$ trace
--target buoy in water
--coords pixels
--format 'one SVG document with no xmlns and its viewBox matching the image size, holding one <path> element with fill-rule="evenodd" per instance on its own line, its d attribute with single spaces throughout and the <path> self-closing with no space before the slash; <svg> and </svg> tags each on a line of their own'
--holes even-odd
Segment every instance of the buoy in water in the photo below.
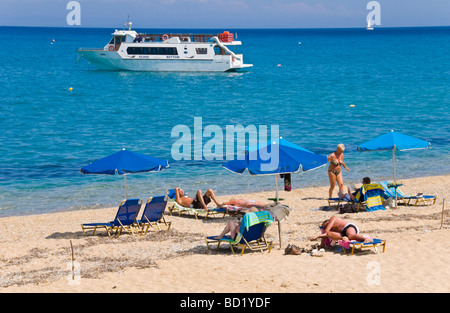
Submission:
<svg viewBox="0 0 450 313">
<path fill-rule="evenodd" d="M 71 87 L 67 90 L 72 91 L 73 91 L 73 88 Z"/>
<path fill-rule="evenodd" d="M 355 107 L 355 105 L 353 104 L 351 104 L 350 107 Z"/>
<path fill-rule="evenodd" d="M 278 67 L 281 67 L 281 64 L 277 64 Z"/>
</svg>

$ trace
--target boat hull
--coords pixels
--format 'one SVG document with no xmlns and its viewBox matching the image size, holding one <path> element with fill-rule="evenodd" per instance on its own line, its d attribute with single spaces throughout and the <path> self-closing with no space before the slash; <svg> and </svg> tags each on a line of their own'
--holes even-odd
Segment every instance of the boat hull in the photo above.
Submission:
<svg viewBox="0 0 450 313">
<path fill-rule="evenodd" d="M 123 58 L 117 51 L 93 50 L 84 50 L 80 49 L 76 51 L 80 54 L 79 55 L 95 66 L 100 70 L 121 71 L 165 71 L 210 72 L 221 72 L 234 71 L 253 66 L 250 64 L 245 64 L 240 60 L 233 58 L 229 55 L 216 55 L 211 59 L 174 58 L 168 57 L 167 59 L 159 58 Z"/>
</svg>

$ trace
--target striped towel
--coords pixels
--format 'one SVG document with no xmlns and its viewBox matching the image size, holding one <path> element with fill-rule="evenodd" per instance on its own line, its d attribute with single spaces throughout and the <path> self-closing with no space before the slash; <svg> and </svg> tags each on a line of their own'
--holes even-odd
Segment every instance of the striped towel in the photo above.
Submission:
<svg viewBox="0 0 450 313">
<path fill-rule="evenodd" d="M 383 187 L 384 191 L 388 197 L 395 198 L 395 188 L 387 186 L 392 183 L 389 181 L 383 181 L 379 184 Z M 397 196 L 400 197 L 400 196 L 397 190 Z"/>
<path fill-rule="evenodd" d="M 239 231 L 234 239 L 229 235 L 225 236 L 218 241 L 226 241 L 232 244 L 238 244 L 241 240 L 245 231 L 249 229 L 252 226 L 261 223 L 265 223 L 265 227 L 270 226 L 273 221 L 272 217 L 268 211 L 263 211 L 259 212 L 252 212 L 246 213 L 242 219 L 241 224 Z M 206 238 L 214 241 L 216 236 L 211 236 Z"/>
<path fill-rule="evenodd" d="M 367 211 L 386 210 L 383 206 L 383 200 L 386 196 L 383 188 L 378 182 L 373 184 L 367 184 L 362 186 L 358 192 L 355 198 L 355 202 L 361 202 L 361 200 L 366 202 L 366 207 Z"/>
<path fill-rule="evenodd" d="M 262 211 L 258 212 L 249 212 L 245 214 L 242 220 L 241 225 L 240 232 L 246 230 L 248 230 L 250 226 L 264 222 L 266 226 L 266 227 L 270 226 L 273 221 L 272 217 L 268 211 Z"/>
<path fill-rule="evenodd" d="M 252 226 L 261 223 L 265 223 L 265 226 L 268 227 L 272 224 L 273 220 L 273 219 L 269 212 L 267 211 L 262 211 L 258 212 L 250 212 L 246 213 L 242 219 L 240 229 L 234 240 L 230 240 L 230 243 L 235 244 L 240 242 L 242 238 L 242 236 L 245 230 L 247 230 Z"/>
</svg>

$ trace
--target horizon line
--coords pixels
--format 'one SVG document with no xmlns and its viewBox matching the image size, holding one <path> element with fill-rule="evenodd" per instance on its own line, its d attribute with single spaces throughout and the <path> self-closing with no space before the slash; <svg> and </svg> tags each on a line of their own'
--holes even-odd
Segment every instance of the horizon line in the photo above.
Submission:
<svg viewBox="0 0 450 313">
<path fill-rule="evenodd" d="M 229 26 L 228 29 L 254 30 L 285 29 L 344 29 L 365 29 L 367 26 L 361 26 L 357 27 L 356 26 L 352 27 L 240 27 L 234 28 Z M 53 28 L 76 29 L 120 29 L 116 27 L 96 26 L 38 26 L 16 25 L 0 25 L 0 27 L 6 27 L 39 28 Z M 375 26 L 374 29 L 408 28 L 441 28 L 450 27 L 450 25 L 431 25 L 429 26 Z M 133 29 L 222 29 L 228 27 L 171 27 L 167 28 L 163 27 L 136 27 Z"/>
<path fill-rule="evenodd" d="M 303 29 L 307 30 L 322 29 L 364 29 L 367 27 L 363 26 L 358 27 L 354 26 L 355 27 L 239 27 L 235 28 L 231 27 L 166 27 L 136 27 L 133 29 L 223 29 L 225 28 L 235 30 L 266 30 L 275 29 L 282 30 Z M 123 28 L 100 26 L 37 26 L 15 25 L 0 25 L 0 27 L 4 27 L 31 28 L 45 28 L 78 29 L 125 29 Z M 431 26 L 375 26 L 374 29 L 413 28 L 443 28 L 450 27 L 450 25 L 435 25 Z"/>
</svg>

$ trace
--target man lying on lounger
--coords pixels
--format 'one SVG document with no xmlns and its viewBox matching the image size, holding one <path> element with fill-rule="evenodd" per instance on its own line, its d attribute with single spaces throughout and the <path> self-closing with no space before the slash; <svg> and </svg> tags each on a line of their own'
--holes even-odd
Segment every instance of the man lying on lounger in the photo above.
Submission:
<svg viewBox="0 0 450 313">
<path fill-rule="evenodd" d="M 201 189 L 197 191 L 195 198 L 187 197 L 182 189 L 178 188 L 175 188 L 175 200 L 179 205 L 190 208 L 203 209 L 208 210 L 207 206 L 212 200 L 216 203 L 217 207 L 221 206 L 216 197 L 212 189 L 208 189 L 203 196 Z"/>
<path fill-rule="evenodd" d="M 236 199 L 232 199 L 228 201 L 223 203 L 219 203 L 213 190 L 209 188 L 204 195 L 201 190 L 197 191 L 195 198 L 187 197 L 182 189 L 178 188 L 175 188 L 175 201 L 180 205 L 186 207 L 208 210 L 207 205 L 213 200 L 217 207 L 222 207 L 227 205 L 231 206 L 238 207 L 245 209 L 252 207 L 256 207 L 259 209 L 263 209 L 266 205 L 258 201 L 252 200 Z"/>
<path fill-rule="evenodd" d="M 330 220 L 325 220 L 322 224 L 320 228 L 322 233 L 321 235 L 310 238 L 311 241 L 314 241 L 320 238 L 322 240 L 320 246 L 321 248 L 325 248 L 326 244 L 326 239 L 337 241 L 350 242 L 348 241 L 354 240 L 360 242 L 372 242 L 374 239 L 366 235 L 361 235 L 357 226 L 354 224 L 340 218 L 333 216 Z"/>
<path fill-rule="evenodd" d="M 222 203 L 223 206 L 229 206 L 236 207 L 244 209 L 244 211 L 249 212 L 250 212 L 249 208 L 255 208 L 258 210 L 263 210 L 266 206 L 266 204 L 259 201 L 253 200 L 239 199 L 235 199 L 233 198 L 226 202 Z"/>
</svg>

